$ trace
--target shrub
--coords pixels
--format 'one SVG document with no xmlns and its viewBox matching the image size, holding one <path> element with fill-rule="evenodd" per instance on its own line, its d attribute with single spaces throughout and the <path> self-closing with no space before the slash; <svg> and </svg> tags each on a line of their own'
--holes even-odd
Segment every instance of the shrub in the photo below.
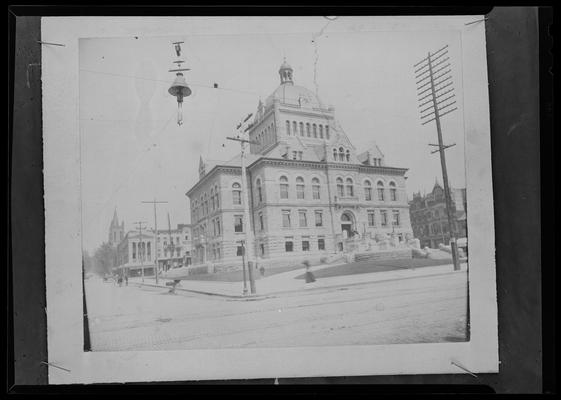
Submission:
<svg viewBox="0 0 561 400">
<path fill-rule="evenodd" d="M 304 260 L 302 263 L 305 267 L 309 267 L 310 266 L 310 262 L 309 260 Z"/>
<path fill-rule="evenodd" d="M 329 258 L 325 256 L 324 256 L 320 258 L 320 264 L 326 264 L 328 262 Z"/>
</svg>

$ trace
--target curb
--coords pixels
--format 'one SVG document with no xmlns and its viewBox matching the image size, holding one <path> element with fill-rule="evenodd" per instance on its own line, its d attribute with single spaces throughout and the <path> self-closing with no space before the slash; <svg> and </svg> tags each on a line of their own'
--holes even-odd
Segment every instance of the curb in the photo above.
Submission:
<svg viewBox="0 0 561 400">
<path fill-rule="evenodd" d="M 468 270 L 461 270 L 457 271 L 451 270 L 453 271 L 435 273 L 422 275 L 392 278 L 371 281 L 350 283 L 346 284 L 336 284 L 328 286 L 305 288 L 272 292 L 265 294 L 245 295 L 232 295 L 214 292 L 203 291 L 194 289 L 176 288 L 176 290 L 206 295 L 226 298 L 245 301 L 249 301 L 262 300 L 268 298 L 275 297 L 275 295 L 309 291 L 316 291 L 328 289 L 333 289 L 345 287 L 349 287 L 386 282 L 401 280 L 440 276 L 466 272 Z M 169 289 L 167 286 L 143 283 L 135 283 L 132 283 L 139 286 L 146 286 Z"/>
<path fill-rule="evenodd" d="M 212 296 L 222 297 L 239 300 L 251 301 L 255 300 L 259 300 L 269 297 L 266 295 L 261 295 L 257 294 L 253 295 L 232 295 L 221 293 L 204 291 L 192 289 L 177 288 L 174 290 L 180 290 L 186 292 L 201 294 Z M 138 286 L 146 286 L 160 288 L 165 289 L 169 289 L 169 287 L 160 285 L 145 283 L 138 283 L 132 283 Z"/>
</svg>

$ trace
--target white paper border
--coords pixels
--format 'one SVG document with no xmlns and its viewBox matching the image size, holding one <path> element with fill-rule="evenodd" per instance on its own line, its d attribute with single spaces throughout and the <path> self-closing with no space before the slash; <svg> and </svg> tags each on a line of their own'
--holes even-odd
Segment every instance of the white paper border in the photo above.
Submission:
<svg viewBox="0 0 561 400">
<path fill-rule="evenodd" d="M 42 17 L 42 40 L 66 46 L 42 46 L 45 209 L 46 236 L 45 240 L 46 268 L 48 348 L 49 362 L 71 372 L 49 366 L 49 383 L 56 384 L 255 378 L 411 374 L 436 374 L 465 373 L 453 361 L 476 373 L 498 373 L 498 354 L 493 202 L 492 189 L 488 90 L 484 23 L 466 24 L 484 16 L 452 16 L 448 17 L 362 17 L 378 31 L 453 30 L 461 31 L 463 79 L 471 84 L 464 85 L 464 111 L 466 139 L 466 181 L 468 206 L 471 330 L 471 342 L 455 343 L 361 346 L 295 347 L 276 349 L 245 349 L 111 352 L 83 352 L 81 244 L 80 159 L 79 147 L 78 92 L 79 88 L 78 39 L 86 37 L 165 36 L 182 35 L 201 31 L 206 18 L 162 17 Z M 262 20 L 258 28 L 271 32 L 301 31 L 300 24 L 293 28 L 281 17 Z M 256 23 L 241 24 L 233 18 L 226 18 L 239 33 L 256 32 Z M 207 29 L 208 34 L 228 33 L 223 31 Z"/>
</svg>

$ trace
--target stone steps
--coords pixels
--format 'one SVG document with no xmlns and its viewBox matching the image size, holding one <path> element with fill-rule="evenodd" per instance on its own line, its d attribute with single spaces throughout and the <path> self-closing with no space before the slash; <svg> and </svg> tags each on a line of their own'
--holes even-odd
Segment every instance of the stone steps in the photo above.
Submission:
<svg viewBox="0 0 561 400">
<path fill-rule="evenodd" d="M 412 258 L 412 249 L 399 249 L 399 250 L 376 252 L 360 253 L 356 253 L 354 259 L 355 262 L 366 261 L 380 261 L 397 259 Z"/>
</svg>

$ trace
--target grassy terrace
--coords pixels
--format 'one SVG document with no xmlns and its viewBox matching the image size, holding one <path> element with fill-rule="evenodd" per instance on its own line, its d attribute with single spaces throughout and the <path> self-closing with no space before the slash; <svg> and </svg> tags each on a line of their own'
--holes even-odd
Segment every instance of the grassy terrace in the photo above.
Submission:
<svg viewBox="0 0 561 400">
<path fill-rule="evenodd" d="M 365 261 L 327 267 L 314 272 L 314 276 L 318 278 L 339 276 L 366 273 L 388 271 L 399 269 L 406 269 L 451 264 L 453 259 L 401 259 L 382 261 Z M 212 274 L 191 275 L 181 279 L 187 280 L 204 281 L 239 282 L 243 281 L 243 272 L 240 270 L 236 271 L 226 272 Z M 304 275 L 305 267 L 301 264 L 297 264 L 284 267 L 265 269 L 264 277 L 271 276 L 282 273 L 297 270 L 302 270 L 302 274 L 296 277 L 296 279 L 304 279 Z M 254 276 L 257 281 L 262 278 L 261 274 L 259 270 L 254 270 Z"/>
<path fill-rule="evenodd" d="M 238 282 L 243 281 L 243 273 L 240 269 L 239 271 L 223 272 L 214 274 L 210 274 L 190 275 L 181 279 L 185 280 L 204 281 Z M 278 267 L 269 269 L 265 269 L 264 277 L 270 276 L 281 273 L 295 270 L 300 269 L 304 270 L 304 265 L 299 264 L 283 267 Z M 260 271 L 253 269 L 253 277 L 257 280 L 262 278 Z M 246 272 L 247 275 L 247 269 Z"/>
<path fill-rule="evenodd" d="M 365 261 L 346 264 L 324 268 L 313 273 L 316 279 L 339 276 L 388 271 L 400 269 L 408 269 L 442 265 L 452 264 L 452 259 L 426 259 L 415 258 L 411 259 L 400 259 L 380 261 Z M 304 273 L 296 277 L 296 279 L 304 279 L 305 277 Z"/>
</svg>

